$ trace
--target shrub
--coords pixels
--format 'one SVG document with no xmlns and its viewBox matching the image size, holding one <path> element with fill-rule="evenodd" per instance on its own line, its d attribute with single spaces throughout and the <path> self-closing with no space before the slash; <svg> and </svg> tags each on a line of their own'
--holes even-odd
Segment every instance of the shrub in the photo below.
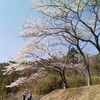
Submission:
<svg viewBox="0 0 100 100">
<path fill-rule="evenodd" d="M 100 84 L 100 76 L 92 76 L 92 83 L 93 85 L 98 84 Z"/>
<path fill-rule="evenodd" d="M 61 83 L 61 79 L 57 76 L 53 74 L 48 74 L 44 80 L 45 81 L 37 82 L 37 83 L 34 89 L 34 92 L 37 94 L 42 94 L 40 95 L 45 94 L 46 94 L 56 89 L 62 88 Z"/>
<path fill-rule="evenodd" d="M 71 87 L 76 87 L 85 86 L 86 84 L 86 79 L 83 77 L 78 77 L 77 79 L 74 77 L 68 77 L 67 80 L 70 88 Z"/>
<path fill-rule="evenodd" d="M 41 95 L 46 94 L 54 90 L 62 88 L 62 83 L 61 78 L 54 74 L 48 74 L 45 79 L 39 82 L 36 82 L 33 87 L 34 87 L 34 91 L 32 91 L 36 94 L 37 94 Z M 69 88 L 75 87 L 86 86 L 87 84 L 87 80 L 85 76 L 77 76 L 76 79 L 73 75 L 72 77 L 68 77 L 66 78 L 68 83 Z M 100 77 L 98 76 L 92 76 L 92 79 L 93 85 L 96 84 L 100 84 Z"/>
</svg>

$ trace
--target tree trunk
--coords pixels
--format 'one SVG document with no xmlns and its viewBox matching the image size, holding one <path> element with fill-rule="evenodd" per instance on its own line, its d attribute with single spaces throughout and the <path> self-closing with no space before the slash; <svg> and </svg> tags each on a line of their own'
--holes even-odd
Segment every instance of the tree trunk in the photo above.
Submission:
<svg viewBox="0 0 100 100">
<path fill-rule="evenodd" d="M 64 89 L 68 88 L 68 84 L 66 78 L 65 80 L 64 76 L 62 76 L 62 83 L 63 89 Z"/>
<path fill-rule="evenodd" d="M 77 47 L 83 57 L 85 66 L 86 66 L 87 74 L 87 83 L 88 87 L 90 85 L 92 85 L 92 81 L 91 77 L 90 68 L 89 59 L 87 55 L 87 59 L 85 56 L 83 52 L 77 44 Z"/>
<path fill-rule="evenodd" d="M 92 84 L 92 82 L 90 70 L 89 66 L 87 66 L 87 73 L 88 71 L 87 78 L 87 86 L 93 85 Z"/>
<path fill-rule="evenodd" d="M 87 73 L 87 86 L 88 86 L 92 85 L 92 82 L 90 69 L 89 59 L 87 55 L 87 60 L 85 57 L 85 63 L 88 75 Z"/>
<path fill-rule="evenodd" d="M 68 83 L 65 76 L 65 70 L 63 70 L 60 74 L 62 80 L 62 84 L 63 88 L 64 89 L 68 88 Z"/>
</svg>

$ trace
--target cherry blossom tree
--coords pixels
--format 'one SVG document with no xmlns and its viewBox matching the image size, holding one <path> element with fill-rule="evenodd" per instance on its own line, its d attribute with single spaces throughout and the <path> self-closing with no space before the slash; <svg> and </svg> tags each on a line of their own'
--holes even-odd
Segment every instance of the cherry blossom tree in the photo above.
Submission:
<svg viewBox="0 0 100 100">
<path fill-rule="evenodd" d="M 43 0 L 39 0 L 35 2 L 33 2 L 33 5 L 37 10 L 47 16 L 46 17 L 46 18 L 50 18 L 49 21 L 50 22 L 51 22 L 52 27 L 47 28 L 52 30 L 52 32 L 48 32 L 48 35 L 55 35 L 61 36 L 68 42 L 76 46 L 76 47 L 79 51 L 83 57 L 84 58 L 84 62 L 86 66 L 86 68 L 88 72 L 89 81 L 88 84 L 92 84 L 89 65 L 87 58 L 84 53 L 83 50 L 86 46 L 89 43 L 93 45 L 98 51 L 100 53 L 100 44 L 99 40 L 100 32 L 100 19 L 99 21 L 100 13 L 100 1 L 98 0 L 69 0 L 71 1 L 65 0 L 54 0 L 56 1 L 50 0 L 46 0 L 48 1 Z M 56 29 L 56 33 L 55 31 Z"/>
<path fill-rule="evenodd" d="M 67 39 L 70 37 L 77 39 L 82 42 L 91 43 L 100 53 L 100 44 L 99 40 L 100 36 L 100 19 L 100 0 L 68 0 L 39 0 L 37 1 L 33 1 L 33 7 L 37 8 L 35 9 L 37 10 L 45 15 L 53 21 L 56 22 L 54 26 L 53 24 L 52 30 L 59 29 L 60 29 L 58 33 L 67 33 L 63 35 L 68 38 Z"/>
<path fill-rule="evenodd" d="M 23 26 L 23 30 L 19 33 L 19 36 L 26 38 L 30 40 L 30 43 L 25 46 L 20 52 L 20 53 L 16 59 L 17 59 L 20 61 L 27 58 L 28 60 L 32 60 L 36 61 L 42 65 L 42 67 L 48 67 L 43 65 L 39 60 L 44 61 L 44 58 L 48 58 L 50 57 L 55 58 L 55 56 L 53 54 L 53 49 L 60 47 L 62 52 L 68 51 L 68 49 L 63 48 L 66 47 L 68 48 L 70 44 L 74 46 L 78 51 L 80 53 L 84 60 L 84 64 L 88 74 L 88 85 L 92 84 L 91 77 L 90 67 L 89 63 L 89 59 L 84 52 L 84 49 L 89 45 L 87 44 L 92 44 L 100 53 L 99 37 L 100 39 L 100 18 L 99 20 L 100 14 L 100 1 L 98 0 L 69 0 L 71 1 L 65 0 L 36 0 L 38 1 L 33 1 L 33 7 L 37 10 L 43 14 L 44 14 L 44 18 L 30 20 L 25 22 Z M 54 54 L 58 54 L 57 50 Z M 57 61 L 56 65 L 59 64 Z M 54 64 L 53 67 L 55 70 Z M 59 56 L 61 55 L 60 53 Z"/>
<path fill-rule="evenodd" d="M 23 48 L 22 49 L 20 53 L 18 58 L 19 60 L 23 58 L 23 59 L 31 57 L 30 56 L 30 55 L 34 58 L 35 62 L 37 59 L 37 61 L 44 58 L 45 56 L 49 57 L 53 57 L 54 59 L 54 57 L 50 55 L 55 54 L 57 54 L 59 55 L 56 55 L 56 57 L 61 55 L 63 54 L 59 54 L 58 53 L 58 51 L 54 52 L 53 52 L 56 48 L 62 52 L 68 51 L 68 47 L 71 45 L 73 45 L 79 52 L 81 56 L 82 54 L 84 61 L 84 63 L 86 67 L 88 75 L 88 80 L 89 78 L 88 84 L 91 84 L 91 78 L 89 66 L 89 63 L 87 63 L 86 57 L 83 51 L 83 49 L 87 44 L 88 43 L 83 43 L 78 39 L 74 37 L 69 36 L 67 37 L 64 31 L 61 30 L 63 29 L 58 27 L 58 29 L 56 28 L 52 28 L 54 22 L 50 23 L 52 22 L 48 20 L 32 20 L 34 21 L 30 20 L 32 21 L 26 22 L 25 23 L 23 27 L 23 31 L 20 33 L 20 37 L 21 36 L 25 38 L 31 39 L 31 42 Z M 62 27 L 64 26 L 59 26 Z"/>
</svg>

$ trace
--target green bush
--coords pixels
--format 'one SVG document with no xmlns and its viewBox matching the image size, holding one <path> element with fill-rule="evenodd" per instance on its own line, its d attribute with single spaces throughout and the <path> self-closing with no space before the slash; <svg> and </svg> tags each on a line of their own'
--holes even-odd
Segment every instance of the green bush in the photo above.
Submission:
<svg viewBox="0 0 100 100">
<path fill-rule="evenodd" d="M 46 79 L 41 80 L 43 81 L 37 82 L 32 86 L 33 88 L 33 93 L 36 94 L 41 95 L 46 94 L 54 90 L 62 88 L 62 83 L 61 79 L 58 75 L 54 74 L 49 74 L 44 78 Z M 87 80 L 85 76 L 79 76 L 75 77 L 73 76 L 71 77 L 66 77 L 68 84 L 69 88 L 76 87 L 86 86 L 87 84 Z M 92 79 L 93 85 L 96 84 L 100 84 L 100 77 L 98 76 L 92 76 Z"/>
<path fill-rule="evenodd" d="M 86 84 L 86 79 L 83 77 L 78 77 L 77 79 L 74 77 L 68 77 L 67 79 L 69 87 L 76 87 L 85 86 Z"/>
<path fill-rule="evenodd" d="M 34 89 L 34 92 L 37 94 L 42 94 L 40 95 L 45 94 L 46 94 L 56 89 L 61 88 L 62 88 L 61 83 L 62 85 L 61 80 L 58 76 L 52 74 L 48 74 L 50 75 L 47 75 L 45 79 L 43 80 L 45 81 L 37 82 L 37 83 Z"/>
<path fill-rule="evenodd" d="M 16 86 L 11 88 L 10 87 L 6 88 L 6 92 L 7 94 L 10 93 L 17 93 L 19 91 L 19 87 Z"/>
<path fill-rule="evenodd" d="M 100 84 L 100 76 L 92 76 L 92 83 L 93 85 Z"/>
<path fill-rule="evenodd" d="M 76 80 L 74 77 L 68 77 L 67 79 L 69 87 L 75 87 L 86 86 L 87 85 L 87 81 L 86 77 L 80 77 L 78 76 Z M 92 76 L 92 85 L 100 84 L 100 76 Z"/>
<path fill-rule="evenodd" d="M 7 94 L 6 93 L 6 89 L 3 83 L 0 87 L 0 96 Z"/>
<path fill-rule="evenodd" d="M 61 78 L 56 75 L 52 74 L 48 74 L 46 78 L 45 77 L 44 81 L 39 82 L 35 83 L 34 93 L 35 91 L 35 93 L 40 95 L 41 93 L 41 95 L 46 94 L 54 90 L 58 89 L 63 88 L 62 85 L 62 83 Z M 74 77 L 68 77 L 66 78 L 68 83 L 69 88 L 73 87 L 77 87 L 84 86 L 86 85 L 86 81 L 85 77 L 77 77 L 77 79 Z"/>
</svg>

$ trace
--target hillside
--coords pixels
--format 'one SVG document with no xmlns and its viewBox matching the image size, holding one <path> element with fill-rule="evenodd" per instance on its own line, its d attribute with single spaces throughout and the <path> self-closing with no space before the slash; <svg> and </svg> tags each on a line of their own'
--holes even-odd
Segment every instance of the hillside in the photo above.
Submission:
<svg viewBox="0 0 100 100">
<path fill-rule="evenodd" d="M 40 77 L 45 76 L 44 70 L 43 68 L 41 69 L 40 70 L 38 66 L 41 66 L 39 65 L 35 62 L 28 61 L 20 62 L 15 63 L 17 62 L 15 61 L 10 61 L 6 63 L 8 64 L 8 66 L 4 66 L 5 72 L 4 70 L 3 75 L 7 75 L 6 74 L 11 76 L 12 75 L 10 74 L 15 73 L 12 76 L 15 76 L 15 74 L 19 74 L 20 75 L 17 75 L 19 77 L 12 77 L 12 79 L 15 78 L 15 80 L 9 84 L 8 83 L 7 87 L 11 87 L 16 86 L 18 85 L 26 82 L 26 80 L 28 81 L 36 79 Z M 91 57 L 90 56 L 91 69 L 93 74 L 98 76 L 100 71 L 100 65 L 99 67 L 100 58 L 100 54 L 96 55 L 95 55 Z M 75 67 L 77 68 L 77 72 L 78 70 L 79 72 L 82 67 L 82 63 L 81 65 L 79 64 L 74 64 L 74 68 Z M 73 65 L 70 65 L 70 68 L 72 68 L 71 70 L 73 70 L 73 66 Z M 66 64 L 66 68 L 69 68 L 69 64 L 68 67 Z M 65 56 L 62 58 L 60 59 L 65 59 L 63 58 L 67 56 Z M 46 59 L 45 62 L 47 62 Z M 37 74 L 38 72 L 38 76 Z"/>
<path fill-rule="evenodd" d="M 4 95 L 7 91 L 7 93 L 12 92 L 16 93 L 16 92 L 20 91 L 21 88 L 23 91 L 23 87 L 27 87 L 28 85 L 29 89 L 31 87 L 32 92 L 35 93 L 43 95 L 43 94 L 48 93 L 56 89 L 61 88 L 62 88 L 62 84 L 60 79 L 58 78 L 60 77 L 56 77 L 59 80 L 58 83 L 55 83 L 55 81 L 49 81 L 49 80 L 53 80 L 53 79 L 55 80 L 55 77 L 47 77 L 47 76 L 47 72 L 41 67 L 42 68 L 37 67 L 40 66 L 40 65 L 34 62 L 25 61 L 25 62 L 18 63 L 11 61 L 8 62 L 3 64 L 4 63 L 1 63 L 0 68 L 0 76 L 1 74 L 0 81 L 1 79 L 0 88 L 0 95 Z M 90 58 L 91 60 L 91 72 L 93 76 L 92 75 L 93 85 L 95 84 L 99 84 L 100 82 L 100 76 L 99 78 L 100 72 L 100 68 L 99 64 L 100 60 L 100 55 L 95 55 Z M 78 65 L 77 64 L 73 66 L 77 66 L 77 70 L 78 72 L 79 71 L 78 75 L 79 75 L 79 77 L 77 76 L 76 78 L 79 79 L 77 80 L 74 78 L 76 77 L 72 77 L 72 72 L 74 76 L 74 71 L 76 74 L 77 72 L 72 69 L 71 68 L 67 70 L 69 76 L 67 76 L 69 87 L 73 87 L 82 86 L 86 85 L 86 80 L 85 78 L 80 76 L 80 74 L 81 76 L 80 72 L 81 74 L 80 70 L 78 70 Z M 40 82 L 39 83 L 39 85 L 37 81 L 44 81 L 42 82 L 40 86 Z M 45 80 L 42 78 L 45 76 Z M 34 79 L 34 84 L 32 83 L 33 81 Z M 27 82 L 27 84 L 23 84 L 25 83 Z M 58 76 L 58 74 L 56 75 Z M 47 78 L 46 80 L 46 76 Z M 51 87 L 52 85 L 52 89 Z M 46 60 L 45 61 L 46 63 Z"/>
<path fill-rule="evenodd" d="M 91 86 L 87 87 L 88 86 L 77 88 L 63 89 L 56 90 L 48 94 L 39 100 L 100 100 L 100 85 L 93 85 L 95 86 Z"/>
</svg>

